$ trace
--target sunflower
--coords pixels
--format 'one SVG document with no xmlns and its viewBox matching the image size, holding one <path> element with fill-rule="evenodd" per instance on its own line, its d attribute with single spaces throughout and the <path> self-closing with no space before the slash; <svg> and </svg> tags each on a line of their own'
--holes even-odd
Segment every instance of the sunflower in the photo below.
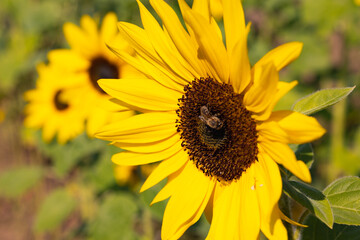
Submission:
<svg viewBox="0 0 360 240">
<path fill-rule="evenodd" d="M 153 203 L 169 198 L 164 214 L 162 228 L 162 239 L 177 239 L 204 213 L 211 224 L 207 239 L 258 239 L 260 230 L 270 239 L 287 239 L 287 233 L 280 218 L 281 214 L 277 204 L 282 191 L 282 182 L 278 164 L 282 165 L 303 181 L 310 182 L 311 176 L 305 163 L 297 160 L 288 143 L 299 144 L 312 141 L 323 135 L 325 131 L 314 118 L 291 111 L 272 111 L 277 101 L 296 85 L 296 81 L 289 83 L 279 81 L 279 71 L 299 56 L 303 45 L 297 41 L 282 45 L 270 51 L 254 65 L 250 66 L 247 50 L 247 36 L 251 25 L 246 26 L 241 1 L 237 0 L 223 0 L 223 15 L 225 31 L 225 46 L 221 31 L 209 12 L 208 1 L 194 1 L 192 9 L 182 0 L 178 1 L 185 24 L 185 29 L 173 9 L 161 0 L 149 0 L 162 22 L 162 27 L 143 5 L 138 0 L 143 28 L 124 22 L 119 23 L 120 33 L 135 50 L 136 55 L 132 56 L 123 51 L 112 50 L 121 58 L 143 73 L 147 77 L 138 79 L 100 80 L 99 84 L 107 93 L 122 103 L 144 113 L 103 127 L 97 134 L 99 138 L 111 141 L 117 146 L 127 150 L 113 155 L 112 162 L 121 165 L 140 165 L 161 161 L 142 186 L 141 191 L 145 191 L 167 177 L 168 182 L 154 199 Z"/>
<path fill-rule="evenodd" d="M 94 19 L 87 15 L 82 17 L 80 22 L 81 28 L 72 23 L 65 23 L 63 28 L 66 39 L 70 46 L 70 49 L 62 49 L 54 50 L 49 53 L 49 62 L 60 67 L 65 75 L 71 75 L 82 81 L 82 86 L 71 95 L 77 95 L 81 100 L 79 103 L 86 113 L 86 118 L 87 122 L 86 127 L 88 133 L 91 137 L 97 129 L 103 125 L 110 122 L 119 120 L 133 115 L 133 112 L 123 106 L 117 109 L 113 109 L 109 100 L 110 97 L 100 88 L 97 82 L 100 78 L 104 78 L 117 79 L 121 77 L 131 78 L 140 74 L 133 68 L 118 58 L 107 48 L 106 44 L 112 41 L 116 40 L 119 49 L 130 54 L 132 51 L 125 41 L 121 40 L 116 26 L 117 18 L 114 13 L 108 13 L 103 20 L 100 30 L 98 30 L 97 24 Z"/>
<path fill-rule="evenodd" d="M 65 93 L 68 88 L 76 88 L 79 84 L 76 78 L 62 77 L 62 73 L 59 68 L 52 65 L 46 65 L 42 63 L 37 66 L 39 77 L 36 88 L 25 93 L 25 99 L 30 102 L 25 108 L 26 117 L 24 121 L 25 126 L 32 128 L 43 128 L 43 139 L 48 142 L 57 134 L 58 142 L 62 144 L 84 132 L 84 113 L 81 108 L 77 108 L 69 95 Z"/>
</svg>

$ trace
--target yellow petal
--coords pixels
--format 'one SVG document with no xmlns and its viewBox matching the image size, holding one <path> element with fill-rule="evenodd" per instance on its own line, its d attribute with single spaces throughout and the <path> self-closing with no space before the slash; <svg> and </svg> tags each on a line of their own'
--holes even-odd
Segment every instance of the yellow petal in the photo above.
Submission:
<svg viewBox="0 0 360 240">
<path fill-rule="evenodd" d="M 102 42 L 106 43 L 111 39 L 118 33 L 117 24 L 117 17 L 115 13 L 111 12 L 107 14 L 106 15 L 103 20 L 100 32 L 100 36 L 102 40 Z"/>
<path fill-rule="evenodd" d="M 278 123 L 273 121 L 267 121 L 265 122 L 259 123 L 256 128 L 259 134 L 258 139 L 259 142 L 270 141 L 275 141 L 279 142 L 288 143 L 288 134 L 281 128 L 280 127 Z"/>
<path fill-rule="evenodd" d="M 97 43 L 99 40 L 98 36 L 99 36 L 97 27 L 97 23 L 89 16 L 88 15 L 83 15 L 80 21 L 80 24 L 82 28 L 90 39 Z"/>
<path fill-rule="evenodd" d="M 177 117 L 175 113 L 166 113 L 157 112 L 153 113 L 148 113 L 136 115 L 127 119 L 107 125 L 100 130 L 96 135 L 96 137 L 106 140 L 123 142 L 128 143 L 146 143 L 159 141 L 167 138 L 171 136 L 176 133 L 175 120 Z"/>
<path fill-rule="evenodd" d="M 195 0 L 194 2 L 193 0 L 192 10 L 198 13 L 205 18 L 206 21 L 209 22 L 211 26 L 217 34 L 220 39 L 222 40 L 222 34 L 221 30 L 217 24 L 216 20 L 212 17 L 210 10 L 210 1 L 208 0 Z"/>
<path fill-rule="evenodd" d="M 281 81 L 279 81 L 277 85 L 277 91 L 273 101 L 274 107 L 276 103 L 285 95 L 299 83 L 297 81 L 293 81 L 289 83 Z"/>
<path fill-rule="evenodd" d="M 162 84 L 166 86 L 180 91 L 183 89 L 182 80 L 175 74 L 172 71 L 163 61 L 153 47 L 149 38 L 145 30 L 140 28 L 135 25 L 128 23 L 124 22 L 120 22 L 118 26 L 122 35 L 124 39 L 126 39 L 139 55 L 140 57 L 135 58 L 130 55 L 122 50 L 118 47 L 114 46 L 110 46 L 111 50 L 122 59 L 134 67 L 139 71 L 143 73 L 148 76 L 149 75 Z"/>
<path fill-rule="evenodd" d="M 178 170 L 187 162 L 189 158 L 187 153 L 185 151 L 181 150 L 179 152 L 167 159 L 161 162 L 152 172 L 141 187 L 140 192 L 142 192 L 150 188 L 158 183 L 162 180 Z"/>
<path fill-rule="evenodd" d="M 281 164 L 287 169 L 292 172 L 295 176 L 302 180 L 306 182 L 311 182 L 311 176 L 308 168 L 304 162 L 302 161 L 298 161 L 295 156 L 294 152 L 292 151 L 288 145 L 280 142 L 275 142 L 265 141 L 267 142 L 263 142 L 259 143 L 259 147 L 264 150 L 266 154 L 267 154 L 275 161 L 279 164 Z"/>
<path fill-rule="evenodd" d="M 214 204 L 213 216 L 209 233 L 207 239 L 257 239 L 260 231 L 260 216 L 257 195 L 254 187 L 255 183 L 254 165 L 250 166 L 237 182 L 233 182 L 229 185 L 222 186 L 223 190 L 220 194 L 215 192 L 215 196 L 218 195 L 213 204 Z"/>
<path fill-rule="evenodd" d="M 240 191 L 239 182 L 234 182 L 229 185 L 222 187 L 218 183 L 216 186 L 215 195 L 219 195 L 217 199 L 213 203 L 213 212 L 211 224 L 210 229 L 208 235 L 206 239 L 210 240 L 221 239 L 239 239 L 239 232 L 240 204 Z M 224 188 L 220 195 L 216 193 L 218 188 Z"/>
<path fill-rule="evenodd" d="M 179 52 L 183 57 L 183 58 L 187 60 L 189 64 L 194 70 L 189 69 L 195 77 L 206 76 L 206 72 L 204 68 L 197 58 L 197 50 L 190 38 L 189 34 L 185 30 L 173 9 L 169 6 L 163 1 L 156 0 L 158 1 L 151 0 L 150 2 L 153 7 L 157 13 L 159 15 L 171 38 Z"/>
<path fill-rule="evenodd" d="M 258 121 L 266 121 L 269 117 L 271 115 L 272 111 L 279 100 L 294 87 L 297 85 L 297 81 L 293 81 L 289 83 L 278 81 L 276 93 L 275 92 L 274 96 L 270 102 L 268 107 L 262 113 L 254 115 L 252 116 Z"/>
<path fill-rule="evenodd" d="M 230 1 L 223 1 L 223 13 L 224 25 L 226 36 L 226 46 L 229 53 L 231 54 L 233 50 L 238 43 L 242 46 L 246 46 L 246 41 L 245 22 L 244 13 L 241 1 L 234 1 L 228 0 Z"/>
<path fill-rule="evenodd" d="M 48 53 L 48 58 L 50 63 L 59 66 L 61 66 L 62 70 L 63 71 L 67 71 L 72 72 L 86 70 L 90 67 L 90 62 L 82 56 L 77 53 L 77 52 L 67 49 L 56 49 L 58 50 L 53 50 Z"/>
<path fill-rule="evenodd" d="M 256 63 L 254 67 L 264 65 L 268 63 L 268 62 L 272 62 L 275 66 L 277 71 L 279 71 L 290 63 L 296 59 L 297 59 L 301 52 L 303 45 L 303 43 L 299 42 L 291 42 L 279 46 L 269 52 L 264 56 Z"/>
<path fill-rule="evenodd" d="M 285 229 L 281 222 L 280 215 L 276 212 L 278 201 L 281 195 L 282 189 L 282 182 L 280 173 L 279 169 L 277 165 L 268 155 L 264 154 L 259 154 L 258 157 L 259 161 L 255 163 L 256 181 L 255 187 L 259 203 L 259 208 L 261 217 L 260 219 L 262 232 L 270 239 L 287 239 L 287 234 Z"/>
<path fill-rule="evenodd" d="M 187 229 L 189 227 L 198 221 L 205 208 L 214 188 L 215 181 L 206 176 L 199 170 L 195 166 L 192 162 L 188 162 L 182 174 L 183 175 L 181 184 L 172 195 L 165 209 L 161 234 L 162 239 L 178 239 Z"/>
<path fill-rule="evenodd" d="M 194 0 L 193 2 L 192 9 L 200 14 L 206 19 L 209 21 L 210 21 L 210 5 L 208 0 Z"/>
<path fill-rule="evenodd" d="M 287 133 L 288 137 L 288 143 L 294 143 L 299 144 L 303 143 L 310 142 L 321 137 L 326 131 L 318 122 L 314 117 L 307 116 L 297 112 L 289 111 L 279 111 L 273 112 L 268 121 L 276 121 L 279 127 Z"/>
<path fill-rule="evenodd" d="M 149 39 L 145 30 L 133 24 L 125 22 L 118 22 L 118 27 L 123 38 L 126 39 L 137 52 L 140 55 L 145 58 L 154 63 L 158 63 L 158 64 L 162 62 L 160 58 L 157 54 L 152 45 Z"/>
<path fill-rule="evenodd" d="M 234 89 L 236 93 L 242 93 L 244 90 L 249 84 L 251 80 L 251 71 L 250 64 L 248 56 L 248 52 L 246 44 L 246 41 L 238 41 L 233 50 L 230 54 L 230 82 Z"/>
<path fill-rule="evenodd" d="M 170 147 L 176 143 L 180 140 L 180 136 L 177 133 L 167 138 L 157 142 L 145 143 L 135 144 L 137 143 L 130 143 L 114 142 L 113 144 L 118 147 L 129 151 L 143 153 L 150 153 L 157 152 L 161 151 Z"/>
<path fill-rule="evenodd" d="M 113 46 L 109 46 L 109 47 L 113 53 L 129 64 L 137 70 L 142 73 L 146 76 L 152 77 L 153 79 L 166 87 L 170 88 L 179 92 L 183 92 L 183 85 L 179 84 L 173 80 L 174 75 L 164 68 L 158 60 L 152 58 L 143 53 L 138 52 L 141 57 L 137 56 L 136 58 L 127 52 L 117 48 Z M 126 24 L 121 24 L 124 25 Z"/>
<path fill-rule="evenodd" d="M 269 106 L 272 102 L 277 89 L 277 85 L 279 78 L 278 73 L 272 63 L 268 63 L 270 64 L 265 65 L 260 68 L 255 68 L 254 75 L 254 83 L 249 90 L 245 93 L 244 100 L 244 104 L 248 110 L 254 113 L 254 117 L 257 121 L 261 118 L 262 121 L 269 117 L 272 110 Z"/>
<path fill-rule="evenodd" d="M 185 62 L 181 60 L 181 55 L 177 51 L 171 40 L 167 38 L 165 33 L 159 25 L 157 21 L 149 12 L 140 1 L 137 1 L 139 6 L 140 10 L 141 17 L 144 28 L 151 43 L 155 50 L 166 64 L 170 67 L 168 68 L 172 71 L 178 76 L 177 81 L 181 84 L 186 84 L 194 78 L 193 75 L 181 64 Z"/>
<path fill-rule="evenodd" d="M 261 228 L 261 230 L 265 235 L 268 239 L 276 239 L 287 240 L 288 238 L 287 231 L 283 224 L 281 220 L 280 213 L 281 213 L 277 205 L 275 205 L 274 209 L 271 214 L 270 219 L 264 219 L 265 223 L 262 223 Z"/>
<path fill-rule="evenodd" d="M 295 226 L 304 227 L 309 227 L 306 225 L 304 225 L 294 221 L 288 217 L 283 213 L 279 210 L 280 217 L 287 222 Z"/>
<path fill-rule="evenodd" d="M 90 58 L 96 54 L 97 54 L 97 49 L 93 46 L 97 46 L 97 43 L 92 40 L 94 39 L 89 39 L 89 36 L 81 29 L 77 26 L 71 23 L 66 23 L 63 25 L 63 29 L 65 37 L 71 48 L 73 49 L 82 55 L 90 59 Z"/>
<path fill-rule="evenodd" d="M 256 239 L 259 237 L 260 229 L 260 217 L 259 206 L 258 208 L 259 203 L 257 198 L 256 191 L 254 188 L 256 181 L 254 169 L 255 171 L 254 164 L 250 168 L 249 167 L 239 180 L 240 188 L 240 219 L 239 223 L 240 223 L 239 229 L 240 235 L 240 239 Z"/>
<path fill-rule="evenodd" d="M 182 96 L 177 92 L 172 90 L 161 85 L 155 81 L 150 79 L 101 79 L 98 83 L 102 89 L 107 92 L 110 96 L 114 97 L 128 104 L 139 108 L 144 109 L 151 111 L 170 111 L 178 109 L 178 99 Z"/>
<path fill-rule="evenodd" d="M 153 113 L 138 114 L 132 117 L 119 122 L 110 124 L 104 127 L 99 134 L 99 136 L 102 136 L 102 133 L 111 133 L 115 135 L 128 135 L 145 132 L 150 131 L 161 130 L 167 127 L 168 124 L 173 124 L 175 131 L 175 120 L 177 117 L 175 113 L 166 113 L 157 112 Z"/>
<path fill-rule="evenodd" d="M 57 125 L 56 120 L 52 118 L 48 121 L 46 123 L 43 127 L 43 129 L 42 136 L 45 142 L 50 142 L 53 138 L 55 136 L 57 129 Z"/>
<path fill-rule="evenodd" d="M 156 162 L 170 157 L 174 155 L 178 152 L 182 150 L 181 144 L 176 144 L 171 147 L 163 151 L 154 153 L 138 153 L 126 151 L 115 154 L 112 156 L 112 160 L 115 164 L 122 165 L 130 166 L 141 165 Z"/>
<path fill-rule="evenodd" d="M 206 19 L 202 16 L 196 12 L 191 10 L 189 8 L 183 12 L 184 20 L 191 28 L 194 32 L 201 51 L 206 56 L 198 56 L 201 57 L 205 57 L 211 66 L 213 71 L 211 72 L 214 78 L 222 82 L 228 82 L 229 74 L 229 67 L 228 56 L 224 45 L 218 34 Z M 182 3 L 185 7 L 186 3 Z M 178 1 L 183 2 L 183 0 Z"/>
<path fill-rule="evenodd" d="M 186 165 L 180 169 L 168 177 L 168 181 L 167 183 L 154 198 L 150 205 L 152 205 L 156 203 L 164 200 L 170 197 L 182 184 L 182 180 L 183 180 L 182 176 L 184 176 L 182 174 L 184 171 Z"/>
<path fill-rule="evenodd" d="M 220 20 L 223 16 L 223 11 L 222 0 L 211 0 L 210 3 L 211 14 L 216 18 L 214 19 Z"/>
<path fill-rule="evenodd" d="M 106 124 L 110 114 L 112 113 L 107 111 L 106 111 L 101 108 L 95 106 L 93 110 L 89 115 L 87 119 L 86 128 L 87 126 L 87 133 L 90 137 L 94 137 L 94 135 L 100 128 Z"/>
</svg>

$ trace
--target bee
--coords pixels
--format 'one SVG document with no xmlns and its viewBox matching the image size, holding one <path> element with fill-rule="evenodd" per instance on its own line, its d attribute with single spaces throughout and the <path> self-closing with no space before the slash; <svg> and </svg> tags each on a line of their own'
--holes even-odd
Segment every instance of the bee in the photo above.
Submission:
<svg viewBox="0 0 360 240">
<path fill-rule="evenodd" d="M 216 130 L 220 130 L 223 126 L 223 122 L 218 118 L 219 114 L 212 115 L 209 110 L 207 106 L 202 106 L 200 109 L 200 115 L 199 117 L 201 121 L 211 128 Z"/>
</svg>

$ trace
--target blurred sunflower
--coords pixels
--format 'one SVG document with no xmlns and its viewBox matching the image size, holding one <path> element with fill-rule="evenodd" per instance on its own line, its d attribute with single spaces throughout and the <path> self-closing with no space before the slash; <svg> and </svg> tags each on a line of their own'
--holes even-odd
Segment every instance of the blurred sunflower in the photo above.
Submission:
<svg viewBox="0 0 360 240">
<path fill-rule="evenodd" d="M 5 118 L 5 112 L 4 114 L 3 110 L 0 109 L 0 124 Z"/>
<path fill-rule="evenodd" d="M 107 78 L 111 79 L 139 77 L 140 73 L 130 66 L 118 58 L 107 48 L 106 44 L 115 40 L 117 44 L 118 49 L 131 54 L 132 50 L 124 40 L 120 39 L 117 28 L 117 16 L 113 13 L 108 13 L 103 20 L 100 30 L 98 30 L 97 24 L 94 19 L 86 15 L 81 18 L 80 28 L 72 23 L 64 23 L 64 35 L 72 49 L 62 49 L 54 50 L 49 53 L 49 60 L 51 64 L 56 64 L 59 68 L 63 69 L 64 74 L 71 75 L 82 81 L 82 86 L 78 89 L 74 90 L 81 99 L 79 103 L 86 113 L 86 118 L 87 122 L 86 127 L 88 133 L 91 137 L 97 129 L 103 125 L 110 122 L 119 120 L 133 115 L 133 111 L 131 111 L 127 108 L 120 106 L 114 109 L 112 104 L 109 100 L 110 96 L 105 93 L 99 86 L 97 82 L 100 78 Z"/>
<path fill-rule="evenodd" d="M 355 4 L 360 6 L 360 0 L 354 0 Z"/>
<path fill-rule="evenodd" d="M 314 118 L 291 111 L 272 111 L 277 101 L 296 85 L 296 81 L 290 83 L 280 82 L 278 72 L 299 56 L 303 44 L 295 42 L 282 45 L 269 52 L 251 68 L 247 51 L 247 37 L 250 27 L 245 25 L 241 0 L 223 0 L 223 13 L 226 47 L 220 29 L 210 14 L 208 2 L 194 0 L 192 9 L 182 0 L 178 0 L 186 26 L 185 30 L 173 9 L 161 0 L 149 0 L 162 21 L 163 28 L 138 0 L 143 28 L 124 22 L 119 23 L 120 32 L 135 50 L 136 56 L 113 49 L 120 57 L 142 72 L 147 77 L 134 81 L 130 79 L 114 80 L 100 80 L 100 85 L 107 93 L 128 106 L 143 113 L 103 127 L 96 137 L 111 141 L 117 146 L 127 150 L 114 155 L 112 159 L 115 164 L 131 166 L 162 161 L 141 187 L 142 192 L 168 177 L 168 182 L 155 198 L 153 203 L 169 198 L 164 215 L 162 227 L 162 239 L 177 239 L 193 224 L 198 220 L 204 211 L 211 225 L 207 239 L 258 239 L 260 230 L 270 239 L 287 239 L 287 234 L 280 217 L 281 213 L 277 204 L 282 191 L 282 182 L 278 164 L 282 165 L 304 181 L 311 182 L 311 177 L 308 168 L 302 161 L 298 161 L 288 144 L 309 142 L 322 136 L 325 131 Z"/>
<path fill-rule="evenodd" d="M 26 117 L 24 121 L 25 126 L 32 128 L 43 128 L 43 139 L 48 143 L 57 134 L 58 143 L 64 143 L 80 134 L 84 131 L 84 113 L 81 108 L 77 108 L 73 101 L 73 98 L 66 94 L 65 91 L 69 88 L 75 88 L 79 86 L 79 81 L 75 78 L 63 77 L 60 69 L 52 65 L 47 66 L 42 63 L 37 66 L 39 77 L 36 83 L 37 85 L 35 89 L 27 91 L 25 94 L 25 99 L 30 102 L 25 108 Z"/>
<path fill-rule="evenodd" d="M 118 184 L 120 185 L 124 185 L 135 186 L 139 183 L 141 179 L 138 171 L 140 170 L 142 176 L 144 177 L 148 177 L 154 169 L 157 164 L 148 165 L 144 165 L 139 168 L 137 167 L 139 166 L 120 165 L 114 164 L 114 172 L 115 178 Z"/>
</svg>

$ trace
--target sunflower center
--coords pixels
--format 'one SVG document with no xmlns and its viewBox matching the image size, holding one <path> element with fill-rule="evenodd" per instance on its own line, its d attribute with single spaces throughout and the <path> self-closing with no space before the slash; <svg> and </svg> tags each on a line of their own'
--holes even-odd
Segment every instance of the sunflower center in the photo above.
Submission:
<svg viewBox="0 0 360 240">
<path fill-rule="evenodd" d="M 65 110 L 70 106 L 67 103 L 61 100 L 60 96 L 62 92 L 62 90 L 58 90 L 55 94 L 54 99 L 54 103 L 57 110 L 61 111 Z"/>
<path fill-rule="evenodd" d="M 105 93 L 100 87 L 97 82 L 100 79 L 110 79 L 119 78 L 119 74 L 118 67 L 114 64 L 110 62 L 106 59 L 103 57 L 98 57 L 96 58 L 95 58 L 91 61 L 91 65 L 88 71 L 89 73 L 90 79 L 93 86 L 93 87 L 101 93 L 105 94 Z"/>
<path fill-rule="evenodd" d="M 219 181 L 229 182 L 239 179 L 244 171 L 252 165 L 257 159 L 258 153 L 256 123 L 251 117 L 251 113 L 243 106 L 243 95 L 234 92 L 233 87 L 228 84 L 218 82 L 211 78 L 200 78 L 193 81 L 184 87 L 184 95 L 179 100 L 179 108 L 177 111 L 178 118 L 176 127 L 181 136 L 182 144 L 189 156 L 191 161 L 207 176 L 214 177 Z"/>
</svg>

